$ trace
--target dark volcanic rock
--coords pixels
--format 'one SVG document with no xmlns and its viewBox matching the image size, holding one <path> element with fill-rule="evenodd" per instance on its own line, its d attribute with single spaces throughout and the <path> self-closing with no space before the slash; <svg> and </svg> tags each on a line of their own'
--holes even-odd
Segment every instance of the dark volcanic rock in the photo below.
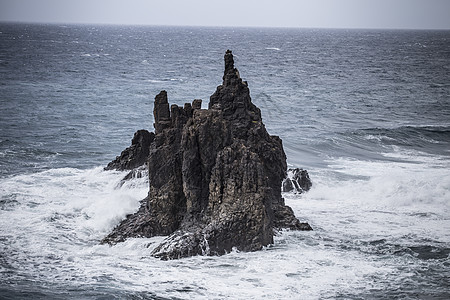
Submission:
<svg viewBox="0 0 450 300">
<path fill-rule="evenodd" d="M 247 83 L 241 79 L 234 63 L 231 51 L 225 53 L 225 71 L 222 83 L 211 97 L 208 109 L 201 109 L 201 99 L 180 107 L 175 104 L 170 107 L 164 90 L 155 97 L 154 115 L 155 136 L 149 147 L 148 161 L 150 191 L 147 198 L 142 200 L 140 210 L 124 219 L 102 242 L 113 244 L 124 240 L 129 237 L 150 237 L 158 235 L 169 235 L 166 239 L 152 251 L 152 255 L 164 259 L 170 259 L 196 255 L 221 255 L 235 248 L 242 251 L 255 251 L 273 242 L 274 229 L 285 228 L 300 230 L 311 230 L 308 224 L 299 222 L 281 196 L 281 184 L 286 175 L 286 158 L 280 137 L 269 135 L 262 122 L 260 110 L 252 103 Z"/>
<path fill-rule="evenodd" d="M 105 170 L 131 170 L 138 167 L 143 165 L 147 160 L 149 154 L 150 144 L 154 141 L 155 134 L 147 131 L 148 130 L 138 130 L 134 135 L 131 146 L 122 151 L 121 155 L 116 157 L 116 159 L 108 164 Z"/>
<path fill-rule="evenodd" d="M 285 192 L 292 192 L 300 193 L 304 192 L 309 191 L 312 186 L 312 183 L 309 176 L 308 172 L 305 170 L 297 168 L 293 169 L 289 169 L 288 172 L 288 176 L 283 180 L 282 187 L 282 191 Z"/>
</svg>

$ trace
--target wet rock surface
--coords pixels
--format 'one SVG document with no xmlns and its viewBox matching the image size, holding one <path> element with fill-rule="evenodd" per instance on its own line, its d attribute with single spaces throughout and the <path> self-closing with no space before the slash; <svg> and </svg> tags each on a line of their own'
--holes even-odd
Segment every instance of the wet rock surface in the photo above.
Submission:
<svg viewBox="0 0 450 300">
<path fill-rule="evenodd" d="M 312 182 L 307 171 L 307 170 L 297 168 L 293 169 L 289 169 L 287 173 L 287 177 L 283 180 L 282 185 L 282 192 L 289 192 L 302 193 L 310 190 L 312 186 Z"/>
<path fill-rule="evenodd" d="M 208 109 L 201 109 L 201 100 L 195 100 L 182 106 L 170 105 L 165 90 L 155 97 L 154 116 L 155 135 L 141 139 L 123 152 L 120 157 L 108 165 L 107 169 L 123 169 L 134 164 L 128 161 L 138 161 L 129 158 L 144 156 L 146 152 L 139 154 L 135 153 L 136 148 L 148 145 L 148 153 L 146 157 L 150 187 L 148 197 L 142 201 L 138 212 L 128 216 L 101 242 L 112 244 L 123 241 L 130 237 L 150 237 L 160 235 L 168 235 L 166 239 L 152 251 L 152 255 L 164 259 L 172 259 L 195 255 L 222 255 L 235 248 L 242 251 L 254 251 L 273 243 L 274 230 L 284 228 L 296 230 L 312 230 L 309 225 L 298 220 L 290 207 L 286 206 L 281 195 L 282 182 L 286 175 L 286 158 L 280 137 L 268 135 L 262 120 L 260 110 L 252 103 L 247 83 L 243 81 L 235 67 L 231 50 L 225 53 L 225 70 L 222 83 L 210 99 Z"/>
</svg>

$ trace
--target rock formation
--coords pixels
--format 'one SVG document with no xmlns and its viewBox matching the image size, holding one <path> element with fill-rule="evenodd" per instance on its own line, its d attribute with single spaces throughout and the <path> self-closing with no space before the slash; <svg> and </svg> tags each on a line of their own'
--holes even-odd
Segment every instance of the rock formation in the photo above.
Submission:
<svg viewBox="0 0 450 300">
<path fill-rule="evenodd" d="M 302 193 L 307 191 L 312 187 L 312 183 L 310 179 L 309 175 L 307 171 L 299 168 L 294 168 L 296 169 L 289 169 L 287 175 L 287 177 L 283 180 L 282 187 L 282 191 L 285 192 L 289 192 Z"/>
<path fill-rule="evenodd" d="M 109 163 L 104 169 L 107 170 L 132 170 L 140 166 L 144 165 L 148 157 L 149 153 L 150 145 L 153 141 L 155 136 L 154 133 L 149 132 L 146 130 L 138 130 L 134 135 L 131 146 L 122 151 L 121 155 L 116 157 L 116 159 Z"/>
<path fill-rule="evenodd" d="M 280 137 L 268 135 L 262 120 L 260 110 L 252 103 L 247 83 L 241 79 L 234 63 L 231 51 L 225 53 L 225 70 L 222 83 L 210 98 L 208 109 L 201 109 L 201 100 L 195 100 L 182 106 L 169 105 L 165 90 L 155 97 L 154 116 L 155 135 L 140 133 L 146 138 L 140 138 L 122 153 L 120 157 L 108 165 L 108 169 L 126 169 L 146 155 L 150 188 L 148 197 L 142 201 L 138 212 L 128 216 L 101 242 L 113 244 L 131 237 L 150 237 L 160 235 L 169 236 L 153 250 L 152 255 L 164 259 L 170 259 L 196 255 L 221 255 L 235 248 L 242 251 L 254 251 L 272 243 L 274 230 L 284 228 L 299 230 L 312 230 L 308 223 L 300 223 L 281 196 L 281 184 L 286 175 L 286 158 Z M 134 151 L 146 147 L 140 154 Z"/>
</svg>

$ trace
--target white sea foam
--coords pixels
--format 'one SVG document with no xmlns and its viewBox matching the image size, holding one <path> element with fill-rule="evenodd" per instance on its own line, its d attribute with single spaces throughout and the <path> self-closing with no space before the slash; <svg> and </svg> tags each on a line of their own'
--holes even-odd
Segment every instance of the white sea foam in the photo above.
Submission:
<svg viewBox="0 0 450 300">
<path fill-rule="evenodd" d="M 448 156 L 431 155 L 425 152 L 420 151 L 416 150 L 411 150 L 400 147 L 393 145 L 391 147 L 393 151 L 381 153 L 384 157 L 397 159 L 402 160 L 406 162 L 411 162 L 416 164 L 425 165 L 425 169 L 430 167 L 439 168 L 448 168 L 450 163 L 448 161 Z"/>
<path fill-rule="evenodd" d="M 394 157 L 400 161 L 364 161 L 348 159 L 337 159 L 330 163 L 330 168 L 344 175 L 362 179 L 339 180 L 335 182 L 320 182 L 321 187 L 338 188 L 343 189 L 334 196 L 345 201 L 358 201 L 367 205 L 410 206 L 422 204 L 429 209 L 440 209 L 450 204 L 450 173 L 448 160 L 441 160 L 437 157 L 424 154 L 419 156 L 417 151 L 403 151 L 384 155 L 388 157 Z"/>
<path fill-rule="evenodd" d="M 125 185 L 117 190 L 117 184 L 124 175 L 123 172 L 105 172 L 100 168 L 85 171 L 68 168 L 55 169 L 33 174 L 16 176 L 11 178 L 2 179 L 1 199 L 14 198 L 18 207 L 14 207 L 7 214 L 7 219 L 16 221 L 3 224 L 3 228 L 13 226 L 9 231 L 13 232 L 18 225 L 23 229 L 27 228 L 36 229 L 37 239 L 43 238 L 38 231 L 48 226 L 47 221 L 55 226 L 53 234 L 57 235 L 61 234 L 60 229 L 66 227 L 72 229 L 74 234 L 83 239 L 94 240 L 109 230 L 128 213 L 135 211 L 138 207 L 138 201 L 146 196 L 148 186 L 143 178 L 141 183 L 133 186 Z M 2 215 L 7 213 L 1 211 Z"/>
<path fill-rule="evenodd" d="M 383 141 L 395 141 L 395 139 L 390 137 L 381 135 L 376 135 L 370 134 L 365 136 L 365 139 L 370 140 L 375 140 L 380 142 Z"/>
<path fill-rule="evenodd" d="M 146 80 L 147 82 L 154 83 L 162 83 L 165 81 L 161 80 L 157 80 L 150 79 Z"/>
<path fill-rule="evenodd" d="M 183 82 L 183 79 L 179 78 L 163 78 L 165 79 L 158 80 L 154 79 L 150 79 L 146 80 L 147 82 L 154 83 L 159 83 L 176 82 Z"/>
<path fill-rule="evenodd" d="M 299 211 L 300 216 L 304 214 L 313 225 L 319 226 L 328 232 L 335 231 L 337 237 L 341 231 L 362 239 L 376 239 L 401 240 L 405 242 L 412 237 L 415 241 L 428 239 L 436 243 L 450 243 L 450 169 L 447 161 L 433 159 L 429 156 L 421 156 L 416 153 L 412 162 L 412 153 L 408 153 L 409 162 L 373 161 L 365 161 L 339 158 L 330 162 L 330 169 L 310 175 L 313 179 L 313 187 L 309 193 L 305 194 L 300 202 L 293 202 L 292 206 Z M 337 226 L 342 230 L 336 231 Z"/>
<path fill-rule="evenodd" d="M 98 53 L 94 54 L 87 53 L 80 55 L 83 57 L 100 57 L 100 54 L 96 54 Z"/>
<path fill-rule="evenodd" d="M 47 283 L 57 285 L 69 281 L 76 285 L 97 285 L 144 293 L 151 287 L 152 292 L 160 297 L 188 299 L 218 299 L 303 298 L 307 299 L 330 298 L 345 294 L 354 295 L 369 285 L 373 291 L 382 291 L 386 284 L 400 283 L 408 275 L 398 273 L 399 266 L 415 264 L 409 257 L 380 258 L 366 253 L 379 251 L 369 244 L 378 240 L 402 245 L 427 238 L 430 243 L 449 243 L 448 203 L 437 198 L 448 199 L 450 187 L 447 169 L 431 169 L 411 163 L 373 162 L 339 159 L 332 162 L 332 168 L 340 171 L 336 177 L 327 170 L 311 172 L 314 185 L 311 191 L 300 196 L 286 193 L 284 197 L 300 219 L 309 222 L 315 229 L 311 232 L 283 232 L 275 237 L 275 244 L 255 253 L 243 253 L 236 251 L 221 257 L 195 257 L 167 262 L 152 258 L 148 254 L 163 238 L 131 239 L 112 247 L 97 244 L 125 215 L 136 210 L 148 191 L 148 183 L 145 178 L 136 179 L 118 188 L 123 172 L 104 171 L 100 168 L 85 170 L 66 168 L 1 179 L 1 199 L 14 198 L 17 202 L 5 210 L 0 211 L 2 232 L 9 244 L 2 247 L 14 260 L 11 264 L 17 268 L 15 276 L 28 276 L 37 280 L 44 278 Z M 342 174 L 360 179 L 340 178 Z"/>
</svg>

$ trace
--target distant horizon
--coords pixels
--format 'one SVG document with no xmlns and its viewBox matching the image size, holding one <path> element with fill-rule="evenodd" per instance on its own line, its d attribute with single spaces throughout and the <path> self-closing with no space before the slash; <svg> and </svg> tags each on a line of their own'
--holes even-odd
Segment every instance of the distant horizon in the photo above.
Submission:
<svg viewBox="0 0 450 300">
<path fill-rule="evenodd" d="M 145 24 L 129 23 L 131 24 L 123 23 L 109 23 L 93 22 L 89 23 L 75 22 L 53 22 L 31 21 L 8 21 L 0 20 L 0 24 L 10 24 L 33 25 L 44 25 L 67 26 L 71 25 L 78 26 L 117 26 L 140 27 L 166 27 L 189 28 L 225 28 L 234 29 L 232 28 L 241 29 L 286 29 L 299 30 L 303 29 L 322 30 L 369 30 L 392 31 L 450 31 L 450 28 L 400 28 L 378 27 L 300 27 L 278 26 L 273 26 L 243 25 L 239 26 L 227 25 L 182 25 L 160 24 Z"/>
</svg>

